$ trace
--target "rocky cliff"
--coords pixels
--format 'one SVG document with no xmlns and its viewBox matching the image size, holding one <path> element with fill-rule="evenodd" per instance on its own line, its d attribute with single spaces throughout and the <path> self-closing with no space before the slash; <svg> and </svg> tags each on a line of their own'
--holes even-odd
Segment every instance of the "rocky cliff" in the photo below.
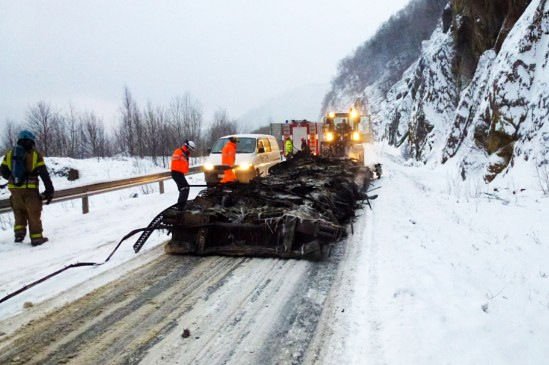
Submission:
<svg viewBox="0 0 549 365">
<path fill-rule="evenodd" d="M 419 56 L 403 73 L 401 78 L 386 90 L 379 85 L 378 79 L 353 96 L 363 98 L 372 116 L 378 137 L 400 148 L 404 155 L 428 163 L 450 163 L 459 166 L 462 178 L 478 173 L 488 183 L 499 175 L 507 173 L 520 159 L 538 168 L 549 166 L 549 136 L 546 121 L 549 117 L 549 84 L 548 80 L 549 38 L 549 0 L 543 0 L 451 0 L 442 11 L 436 28 L 429 38 L 423 42 Z M 352 95 L 345 95 L 350 100 Z"/>
</svg>

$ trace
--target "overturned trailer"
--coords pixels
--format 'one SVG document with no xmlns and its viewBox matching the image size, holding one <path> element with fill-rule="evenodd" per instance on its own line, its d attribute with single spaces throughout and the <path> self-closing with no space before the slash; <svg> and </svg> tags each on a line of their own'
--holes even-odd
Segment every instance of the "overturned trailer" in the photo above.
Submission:
<svg viewBox="0 0 549 365">
<path fill-rule="evenodd" d="M 157 223 L 159 227 L 170 229 L 172 237 L 165 247 L 166 252 L 176 254 L 255 256 L 318 259 L 327 253 L 332 245 L 346 234 L 346 225 L 355 217 L 355 212 L 367 198 L 366 192 L 374 174 L 370 169 L 348 159 L 330 159 L 301 154 L 296 157 L 272 167 L 269 176 L 256 178 L 248 184 L 224 184 L 205 190 L 181 211 L 174 206 L 163 212 Z"/>
</svg>

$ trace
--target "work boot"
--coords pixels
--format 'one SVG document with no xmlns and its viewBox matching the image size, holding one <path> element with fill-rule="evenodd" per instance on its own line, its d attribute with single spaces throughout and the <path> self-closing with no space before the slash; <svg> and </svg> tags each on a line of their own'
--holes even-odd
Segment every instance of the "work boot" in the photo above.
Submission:
<svg viewBox="0 0 549 365">
<path fill-rule="evenodd" d="M 48 239 L 47 237 L 41 237 L 43 238 L 39 238 L 33 239 L 31 241 L 31 245 L 33 246 L 37 246 L 41 245 L 49 240 Z"/>
<path fill-rule="evenodd" d="M 25 237 L 24 235 L 16 235 L 14 241 L 16 243 L 18 243 L 23 242 L 23 241 Z"/>
</svg>

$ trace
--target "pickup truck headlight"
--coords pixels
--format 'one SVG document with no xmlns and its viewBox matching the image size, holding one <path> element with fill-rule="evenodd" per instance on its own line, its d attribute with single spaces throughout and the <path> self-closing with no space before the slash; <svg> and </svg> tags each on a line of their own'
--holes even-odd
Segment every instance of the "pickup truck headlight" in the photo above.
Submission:
<svg viewBox="0 0 549 365">
<path fill-rule="evenodd" d="M 332 142 L 334 139 L 334 133 L 332 132 L 326 132 L 325 137 L 326 141 L 328 142 Z"/>
<path fill-rule="evenodd" d="M 355 131 L 355 132 L 352 133 L 352 140 L 355 141 L 359 141 L 360 139 L 360 133 Z"/>
<path fill-rule="evenodd" d="M 205 163 L 203 166 L 204 171 L 212 171 L 214 169 L 214 165 L 211 163 Z"/>
</svg>

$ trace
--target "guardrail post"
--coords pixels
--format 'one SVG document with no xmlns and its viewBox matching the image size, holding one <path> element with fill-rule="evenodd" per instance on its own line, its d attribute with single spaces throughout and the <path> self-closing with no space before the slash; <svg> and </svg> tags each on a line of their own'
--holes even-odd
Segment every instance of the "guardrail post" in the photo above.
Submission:
<svg viewBox="0 0 549 365">
<path fill-rule="evenodd" d="M 160 194 L 164 194 L 164 181 L 162 180 L 160 181 L 159 182 L 159 190 Z"/>
<path fill-rule="evenodd" d="M 82 197 L 82 212 L 83 214 L 87 214 L 89 211 L 89 200 L 87 195 L 86 195 Z"/>
</svg>

